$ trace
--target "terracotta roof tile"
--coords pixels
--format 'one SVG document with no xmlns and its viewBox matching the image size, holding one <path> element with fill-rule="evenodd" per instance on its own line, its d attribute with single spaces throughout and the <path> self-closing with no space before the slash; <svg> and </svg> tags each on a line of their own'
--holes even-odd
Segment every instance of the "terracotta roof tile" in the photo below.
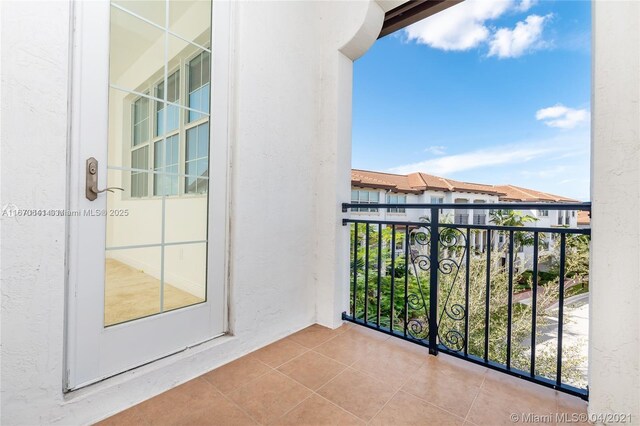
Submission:
<svg viewBox="0 0 640 426">
<path fill-rule="evenodd" d="M 511 185 L 500 185 L 495 187 L 506 194 L 501 197 L 501 200 L 508 201 L 535 202 L 539 201 L 554 202 L 578 202 L 578 200 L 543 192 Z"/>
<path fill-rule="evenodd" d="M 351 180 L 353 185 L 357 186 L 387 189 L 399 192 L 420 193 L 422 190 L 418 188 L 413 188 L 409 182 L 409 178 L 405 175 L 401 175 L 352 169 L 351 176 Z"/>
<path fill-rule="evenodd" d="M 490 185 L 458 181 L 421 172 L 412 173 L 408 175 L 404 175 L 353 169 L 351 175 L 351 181 L 353 186 L 372 188 L 387 189 L 395 192 L 416 193 L 421 193 L 426 190 L 432 190 L 448 192 L 468 192 L 495 195 L 502 201 L 537 202 L 576 202 L 578 200 L 512 185 Z"/>
<path fill-rule="evenodd" d="M 585 211 L 579 211 L 577 221 L 578 225 L 590 225 L 590 216 L 589 212 Z"/>
</svg>

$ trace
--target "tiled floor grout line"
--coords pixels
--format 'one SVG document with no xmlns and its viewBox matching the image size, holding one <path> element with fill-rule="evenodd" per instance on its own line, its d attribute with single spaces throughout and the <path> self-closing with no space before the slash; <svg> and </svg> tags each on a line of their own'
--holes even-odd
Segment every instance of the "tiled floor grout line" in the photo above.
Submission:
<svg viewBox="0 0 640 426">
<path fill-rule="evenodd" d="M 287 410 L 280 416 L 272 422 L 269 423 L 274 424 L 276 424 L 277 426 L 278 422 L 277 421 L 282 419 L 289 413 L 294 410 L 299 406 L 309 399 L 314 395 L 314 394 L 313 390 L 310 395 L 309 395 L 298 403 L 294 405 L 294 406 Z"/>
<path fill-rule="evenodd" d="M 228 402 L 236 407 L 253 421 L 257 424 L 260 425 L 262 424 L 241 406 L 234 401 L 232 399 L 216 388 L 216 389 Z M 267 374 L 269 373 L 264 373 Z"/>
<path fill-rule="evenodd" d="M 297 383 L 311 391 L 311 394 L 277 418 L 280 419 L 315 394 L 325 399 L 314 390 L 301 383 L 278 370 L 282 366 L 312 351 L 324 357 L 339 363 L 346 367 L 342 371 L 335 376 L 330 381 L 334 379 L 350 367 L 340 362 L 313 350 L 315 348 L 335 338 L 349 330 L 347 329 L 326 340 L 312 348 L 305 346 L 297 342 L 289 336 L 283 338 L 289 340 L 305 349 L 302 353 L 274 367 L 261 360 L 255 353 L 283 339 L 279 340 L 247 354 L 243 356 L 253 356 L 258 362 L 269 368 L 269 370 L 246 383 L 232 390 L 229 393 L 235 392 L 247 386 L 263 377 L 271 372 L 275 372 Z M 224 393 L 211 381 L 205 377 L 206 373 L 200 376 L 225 398 L 228 402 L 237 407 L 246 415 L 257 424 L 263 425 L 242 407 Z M 338 407 L 355 416 L 355 414 L 348 411 L 332 402 L 327 400 Z"/>
<path fill-rule="evenodd" d="M 389 403 L 401 390 L 401 388 L 400 388 L 395 391 L 395 392 L 382 406 L 367 422 L 366 420 L 366 424 L 370 424 L 376 417 L 379 413 L 380 414 Z"/>
<path fill-rule="evenodd" d="M 407 379 L 403 384 L 399 390 L 404 392 L 411 396 L 416 398 L 430 405 L 455 417 L 461 420 L 466 421 L 466 419 L 452 412 L 447 409 L 436 404 L 423 398 L 408 391 L 403 390 L 404 387 L 409 380 L 411 378 L 407 378 Z M 484 377 L 483 380 L 484 382 Z"/>
<path fill-rule="evenodd" d="M 234 401 L 226 394 L 221 390 L 211 381 L 208 378 L 204 377 L 207 373 L 203 374 L 205 375 L 200 376 L 225 398 L 229 402 L 233 405 L 237 407 L 246 415 L 258 425 L 262 425 L 263 424 L 256 419 L 248 412 L 244 408 Z M 256 381 L 265 376 L 276 369 L 266 364 L 256 357 L 255 359 L 260 363 L 264 365 L 269 368 L 269 370 L 246 383 L 233 389 L 229 393 L 235 392 Z M 256 351 L 248 353 L 244 356 L 247 356 Z"/>
<path fill-rule="evenodd" d="M 488 372 L 488 370 L 486 370 L 484 374 L 483 379 L 473 400 L 471 403 L 467 412 L 464 419 L 465 422 L 469 421 L 471 423 L 468 419 L 469 416 L 478 397 L 482 391 L 483 387 L 484 384 L 486 380 L 486 376 Z"/>
<path fill-rule="evenodd" d="M 346 367 L 350 367 L 350 365 L 348 364 L 346 364 L 340 361 L 330 357 L 329 356 L 314 350 L 311 351 L 327 359 L 335 362 L 341 365 Z"/>
<path fill-rule="evenodd" d="M 311 394 L 306 398 L 301 401 L 293 407 L 285 412 L 282 416 L 277 418 L 280 419 L 287 415 L 290 412 L 314 395 L 316 395 L 323 399 L 324 399 L 342 410 L 354 416 L 359 419 L 361 419 L 360 417 L 330 400 L 326 398 L 311 388 L 310 388 L 294 379 L 279 371 L 277 372 L 301 385 L 311 391 Z M 319 390 L 341 374 L 345 369 L 328 381 L 317 390 Z"/>
<path fill-rule="evenodd" d="M 367 423 L 354 413 L 339 405 L 320 394 L 316 392 L 314 392 L 317 396 L 327 401 L 336 407 L 345 412 L 355 417 L 356 419 L 361 420 L 365 423 Z"/>
</svg>

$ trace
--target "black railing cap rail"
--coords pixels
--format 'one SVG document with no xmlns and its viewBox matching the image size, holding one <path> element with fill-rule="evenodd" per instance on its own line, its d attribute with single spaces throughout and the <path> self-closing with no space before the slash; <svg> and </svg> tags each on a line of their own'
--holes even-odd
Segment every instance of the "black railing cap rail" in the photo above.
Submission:
<svg viewBox="0 0 640 426">
<path fill-rule="evenodd" d="M 442 228 L 479 230 L 512 231 L 534 233 L 532 232 L 555 234 L 571 234 L 590 235 L 592 229 L 588 228 L 574 228 L 562 226 L 554 227 L 536 227 L 518 226 L 498 225 L 476 224 L 465 224 L 445 223 L 439 222 L 437 227 Z M 343 227 L 351 223 L 362 224 L 396 226 L 406 226 L 419 228 L 430 226 L 430 222 L 393 221 L 373 220 L 356 219 L 352 218 L 351 219 L 343 218 L 342 221 Z"/>
<path fill-rule="evenodd" d="M 342 211 L 347 212 L 349 208 L 363 208 L 372 209 L 376 208 L 385 209 L 393 208 L 416 209 L 459 209 L 482 210 L 526 210 L 530 209 L 543 210 L 568 210 L 591 211 L 591 202 L 569 203 L 555 203 L 540 202 L 536 203 L 468 203 L 418 204 L 413 203 L 401 204 L 384 204 L 378 203 L 376 204 L 342 203 Z"/>
</svg>

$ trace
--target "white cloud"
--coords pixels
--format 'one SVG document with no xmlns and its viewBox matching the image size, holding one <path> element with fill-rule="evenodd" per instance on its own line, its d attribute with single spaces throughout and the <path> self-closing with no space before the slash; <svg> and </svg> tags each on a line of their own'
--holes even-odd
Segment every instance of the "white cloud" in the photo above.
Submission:
<svg viewBox="0 0 640 426">
<path fill-rule="evenodd" d="M 542 34 L 545 23 L 551 18 L 551 15 L 542 16 L 536 15 L 530 15 L 523 21 L 518 22 L 513 29 L 503 28 L 498 29 L 493 35 L 489 45 L 489 51 L 488 56 L 496 56 L 499 58 L 510 58 L 522 56 L 526 52 L 542 48 L 547 45 L 542 39 Z"/>
<path fill-rule="evenodd" d="M 542 32 L 544 25 L 552 15 L 542 16 L 530 15 L 524 21 L 518 22 L 513 29 L 507 28 L 494 29 L 488 22 L 499 18 L 507 12 L 524 13 L 536 4 L 538 0 L 522 0 L 518 2 L 514 0 L 466 0 L 424 20 L 415 23 L 404 30 L 407 40 L 414 40 L 419 43 L 438 49 L 449 51 L 460 51 L 472 49 L 485 44 L 489 45 L 489 56 L 496 56 L 500 58 L 512 58 L 520 56 L 527 52 L 542 48 L 549 45 L 542 40 Z"/>
<path fill-rule="evenodd" d="M 561 104 L 557 104 L 554 106 L 541 109 L 536 112 L 536 119 L 544 122 L 547 126 L 565 129 L 571 129 L 575 127 L 579 124 L 588 120 L 589 116 L 589 112 L 585 109 L 576 109 L 565 106 Z"/>
<path fill-rule="evenodd" d="M 438 158 L 400 166 L 388 170 L 393 173 L 406 174 L 414 172 L 421 171 L 431 174 L 446 176 L 456 172 L 492 166 L 523 163 L 545 156 L 559 149 L 553 147 L 529 145 L 506 145 L 483 149 L 460 154 L 446 156 Z"/>
<path fill-rule="evenodd" d="M 510 0 L 489 1 L 485 0 L 467 0 L 428 18 L 414 24 L 405 29 L 408 40 L 415 40 L 419 43 L 443 50 L 466 50 L 476 47 L 487 40 L 490 35 L 490 31 L 485 24 L 488 20 L 496 19 L 514 6 L 514 2 Z"/>
<path fill-rule="evenodd" d="M 516 7 L 517 10 L 521 12 L 526 12 L 538 2 L 537 0 L 521 0 L 521 1 Z"/>
<path fill-rule="evenodd" d="M 433 145 L 435 146 L 430 146 L 426 148 L 425 148 L 424 152 L 426 152 L 435 155 L 444 155 L 446 152 L 446 146 L 438 145 Z"/>
<path fill-rule="evenodd" d="M 463 51 L 478 47 L 483 44 L 493 42 L 497 33 L 487 22 L 494 20 L 510 11 L 524 13 L 537 3 L 537 0 L 522 0 L 518 2 L 514 0 L 466 0 L 439 13 L 416 23 L 406 28 L 404 32 L 408 40 L 414 40 L 419 43 L 447 51 Z M 509 35 L 505 32 L 518 30 L 517 37 L 522 38 L 519 34 L 524 31 L 516 26 L 514 30 L 503 28 L 500 37 L 505 38 Z M 530 26 L 529 31 L 535 29 Z M 517 43 L 513 43 L 517 48 Z"/>
</svg>

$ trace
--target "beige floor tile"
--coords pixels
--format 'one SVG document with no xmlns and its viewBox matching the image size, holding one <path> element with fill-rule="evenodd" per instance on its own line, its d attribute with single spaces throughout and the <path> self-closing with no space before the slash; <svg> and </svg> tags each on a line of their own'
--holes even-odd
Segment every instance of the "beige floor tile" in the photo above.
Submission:
<svg viewBox="0 0 640 426">
<path fill-rule="evenodd" d="M 394 389 L 386 384 L 354 369 L 349 368 L 340 374 L 327 384 L 318 390 L 319 394 L 364 420 L 369 421 L 395 393 Z"/>
<path fill-rule="evenodd" d="M 365 423 L 357 417 L 323 398 L 314 394 L 283 416 L 272 423 L 276 425 L 317 426 L 339 426 L 364 425 Z"/>
<path fill-rule="evenodd" d="M 525 394 L 533 397 L 552 400 L 556 398 L 558 393 L 553 389 L 511 376 L 495 370 L 489 370 L 486 375 L 486 378 L 483 384 L 483 388 L 491 392 L 505 392 Z"/>
<path fill-rule="evenodd" d="M 485 373 L 484 369 L 455 371 L 447 363 L 441 365 L 438 359 L 429 359 L 422 367 L 413 375 L 407 381 L 401 389 L 456 415 L 463 418 L 467 415 L 472 404 L 480 389 Z M 437 358 L 444 357 L 440 354 Z"/>
<path fill-rule="evenodd" d="M 378 413 L 370 423 L 372 425 L 387 425 L 391 426 L 400 425 L 407 426 L 440 425 L 444 426 L 449 425 L 463 425 L 464 419 L 455 416 L 405 392 L 399 391 L 385 406 L 380 413 Z"/>
<path fill-rule="evenodd" d="M 314 324 L 289 336 L 289 339 L 299 344 L 308 348 L 313 348 L 319 345 L 343 332 L 343 331 L 332 330 L 326 327 L 321 326 L 317 324 Z"/>
<path fill-rule="evenodd" d="M 209 383 L 203 379 L 197 378 L 157 396 L 137 406 L 149 425 L 183 425 L 187 424 L 214 425 L 249 425 L 256 423 L 237 406 L 229 401 Z"/>
<path fill-rule="evenodd" d="M 272 369 L 257 359 L 254 355 L 250 354 L 218 368 L 204 375 L 203 378 L 210 382 L 219 390 L 223 393 L 227 394 L 270 371 Z"/>
<path fill-rule="evenodd" d="M 524 392 L 514 393 L 512 389 L 506 388 L 502 390 L 490 391 L 484 388 L 479 393 L 470 410 L 467 420 L 479 425 L 513 425 L 512 416 L 518 416 L 519 422 L 524 422 L 523 416 L 532 414 L 539 416 L 551 415 L 551 422 L 541 418 L 539 422 L 528 420 L 526 424 L 555 424 L 555 414 L 557 409 L 555 397 L 548 398 L 544 399 L 530 393 Z"/>
<path fill-rule="evenodd" d="M 587 402 L 579 398 L 560 392 L 558 392 L 557 399 L 557 412 L 560 414 L 566 414 L 567 417 L 558 419 L 558 425 L 570 424 L 575 425 L 588 425 L 587 418 L 583 416 L 587 415 Z"/>
<path fill-rule="evenodd" d="M 418 351 L 414 351 L 397 344 L 396 339 L 392 339 L 381 343 L 352 365 L 353 368 L 366 373 L 386 383 L 395 389 L 399 389 L 411 376 L 415 374 L 426 361 L 428 356 Z"/>
<path fill-rule="evenodd" d="M 280 366 L 278 370 L 309 388 L 316 390 L 333 378 L 345 369 L 346 366 L 316 352 L 310 351 Z"/>
<path fill-rule="evenodd" d="M 354 328 L 349 330 L 322 344 L 314 349 L 316 351 L 346 365 L 350 365 L 364 356 L 369 352 L 379 346 L 386 339 L 382 340 L 378 338 L 369 336 L 360 332 L 354 331 Z"/>
<path fill-rule="evenodd" d="M 306 352 L 308 349 L 301 345 L 289 339 L 285 338 L 260 349 L 252 354 L 261 361 L 270 366 L 275 368 Z"/>
<path fill-rule="evenodd" d="M 126 426 L 135 425 L 144 426 L 149 425 L 146 415 L 139 407 L 139 404 L 133 407 L 123 411 L 104 420 L 97 423 L 96 422 L 96 426 Z"/>
<path fill-rule="evenodd" d="M 361 424 L 365 421 L 380 425 L 462 424 L 467 425 L 512 425 L 512 413 L 521 416 L 530 413 L 540 416 L 551 415 L 550 424 L 555 424 L 555 413 L 586 414 L 586 403 L 580 399 L 443 354 L 436 357 L 429 355 L 426 348 L 360 327 L 348 324 L 329 334 L 324 327 L 313 326 L 208 373 L 103 421 L 103 425 L 227 425 L 272 424 L 321 425 Z"/>
<path fill-rule="evenodd" d="M 372 339 L 378 341 L 385 341 L 391 338 L 389 335 L 376 330 L 371 329 L 363 326 L 358 326 L 356 325 L 345 332 L 350 333 L 351 337 L 357 339 L 361 337 Z"/>
<path fill-rule="evenodd" d="M 260 423 L 264 424 L 269 423 L 283 415 L 309 396 L 312 392 L 297 382 L 276 371 L 272 371 L 229 394 L 229 396 L 237 405 L 241 407 L 253 418 Z"/>
</svg>

